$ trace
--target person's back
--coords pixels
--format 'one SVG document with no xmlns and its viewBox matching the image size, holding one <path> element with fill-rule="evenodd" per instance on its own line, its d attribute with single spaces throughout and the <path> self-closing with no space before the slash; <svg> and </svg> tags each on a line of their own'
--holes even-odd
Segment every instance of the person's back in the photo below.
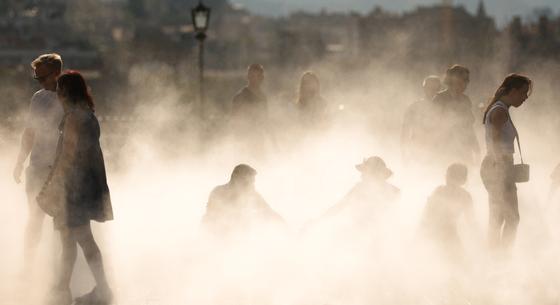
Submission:
<svg viewBox="0 0 560 305">
<path fill-rule="evenodd" d="M 473 223 L 473 204 L 471 195 L 462 187 L 466 183 L 467 175 L 467 167 L 461 164 L 453 164 L 447 169 L 446 180 L 446 184 L 438 187 L 433 192 L 428 199 L 422 215 L 421 228 L 428 237 L 438 242 L 457 248 L 460 244 L 458 229 L 459 218 L 464 216 L 471 226 Z"/>
<path fill-rule="evenodd" d="M 226 184 L 214 188 L 209 197 L 205 214 L 202 221 L 203 227 L 210 233 L 218 235 L 237 233 L 242 233 L 254 227 L 264 223 L 275 224 L 284 223 L 283 219 L 268 205 L 264 199 L 254 188 L 254 176 L 257 172 L 253 169 L 246 165 L 239 165 L 234 169 L 231 180 Z"/>
<path fill-rule="evenodd" d="M 458 238 L 457 224 L 461 215 L 467 210 L 471 208 L 472 202 L 471 195 L 463 188 L 459 186 L 449 185 L 443 185 L 436 188 L 429 198 L 425 207 L 423 217 L 422 224 L 432 237 L 448 240 Z"/>
<path fill-rule="evenodd" d="M 62 107 L 59 102 L 56 93 L 45 89 L 41 89 L 34 94 L 31 101 L 27 123 L 27 127 L 34 129 L 35 138 L 33 146 L 30 156 L 30 166 L 37 167 L 50 167 L 54 162 L 56 151 L 56 145 L 59 135 L 58 127 L 64 115 Z"/>
</svg>

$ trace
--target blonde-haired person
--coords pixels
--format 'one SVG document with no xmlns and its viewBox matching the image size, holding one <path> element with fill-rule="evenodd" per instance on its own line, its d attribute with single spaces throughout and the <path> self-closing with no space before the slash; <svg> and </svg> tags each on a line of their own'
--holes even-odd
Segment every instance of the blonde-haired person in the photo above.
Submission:
<svg viewBox="0 0 560 305">
<path fill-rule="evenodd" d="M 444 81 L 447 89 L 437 94 L 434 98 L 434 102 L 440 108 L 439 123 L 440 121 L 438 147 L 442 154 L 440 157 L 445 164 L 456 162 L 460 162 L 469 165 L 474 165 L 479 158 L 480 152 L 480 147 L 474 131 L 474 126 L 475 118 L 472 109 L 472 102 L 465 92 L 470 81 L 470 72 L 465 66 L 455 65 L 447 69 Z"/>
<path fill-rule="evenodd" d="M 518 108 L 527 100 L 533 83 L 528 77 L 517 74 L 510 74 L 505 78 L 487 107 L 484 114 L 483 121 L 485 126 L 487 153 L 481 165 L 481 177 L 489 196 L 489 227 L 488 235 L 490 246 L 499 250 L 509 250 L 515 240 L 518 224 L 520 220 L 518 208 L 518 200 L 513 168 L 514 140 L 518 135 L 509 113 L 511 106 Z"/>
<path fill-rule="evenodd" d="M 15 183 L 21 183 L 24 165 L 29 156 L 29 164 L 25 171 L 25 186 L 29 211 L 24 238 L 24 257 L 25 263 L 24 272 L 28 273 L 31 269 L 31 262 L 35 254 L 35 250 L 40 240 L 43 222 L 45 215 L 38 205 L 35 199 L 48 176 L 55 159 L 57 143 L 59 134 L 58 127 L 63 117 L 63 109 L 58 101 L 56 92 L 57 84 L 57 79 L 61 73 L 63 64 L 60 55 L 54 53 L 50 54 L 43 54 L 30 63 L 34 73 L 34 77 L 42 88 L 34 94 L 31 100 L 23 133 L 19 152 L 13 173 Z"/>
</svg>

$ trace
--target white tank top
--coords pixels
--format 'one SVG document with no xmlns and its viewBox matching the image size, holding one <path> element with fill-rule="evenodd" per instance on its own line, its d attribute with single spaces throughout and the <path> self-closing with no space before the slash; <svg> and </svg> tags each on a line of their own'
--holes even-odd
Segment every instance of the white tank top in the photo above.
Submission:
<svg viewBox="0 0 560 305">
<path fill-rule="evenodd" d="M 517 135 L 516 127 L 515 129 L 509 113 L 509 109 L 507 105 L 501 101 L 497 101 L 494 105 L 492 105 L 486 116 L 485 123 L 485 129 L 487 150 L 488 154 L 493 154 L 493 147 L 492 142 L 494 129 L 491 123 L 490 119 L 492 114 L 496 109 L 501 108 L 505 110 L 509 119 L 502 125 L 501 130 L 501 136 L 499 145 L 501 146 L 503 152 L 506 152 L 512 154 L 515 152 L 514 146 L 514 142 Z"/>
</svg>

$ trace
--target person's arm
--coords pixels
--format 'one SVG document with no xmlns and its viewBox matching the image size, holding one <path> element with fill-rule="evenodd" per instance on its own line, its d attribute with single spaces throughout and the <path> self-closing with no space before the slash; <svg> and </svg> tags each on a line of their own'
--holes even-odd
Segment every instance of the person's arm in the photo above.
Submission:
<svg viewBox="0 0 560 305">
<path fill-rule="evenodd" d="M 42 196 L 42 194 L 51 183 L 53 179 L 64 176 L 67 171 L 73 162 L 76 155 L 76 152 L 79 134 L 79 129 L 80 127 L 75 116 L 69 115 L 66 119 L 64 125 L 62 146 L 60 152 L 55 161 L 55 162 L 39 196 Z"/>
<path fill-rule="evenodd" d="M 33 128 L 27 127 L 24 131 L 22 137 L 19 151 L 15 167 L 13 173 L 13 177 L 16 183 L 21 183 L 21 178 L 23 170 L 23 166 L 26 160 L 30 154 L 33 147 L 34 142 L 35 138 L 35 132 Z"/>
<path fill-rule="evenodd" d="M 511 157 L 509 154 L 503 151 L 503 147 L 500 140 L 503 135 L 503 125 L 507 122 L 508 118 L 507 112 L 503 108 L 497 107 L 490 115 L 490 122 L 492 130 L 492 134 L 491 143 L 495 159 L 501 161 L 509 161 L 505 159 Z"/>
<path fill-rule="evenodd" d="M 270 220 L 274 221 L 281 224 L 286 224 L 285 220 L 275 211 L 274 211 L 262 197 L 263 196 L 257 195 L 256 201 L 258 206 L 257 208 L 260 210 L 263 215 L 264 216 Z"/>
</svg>

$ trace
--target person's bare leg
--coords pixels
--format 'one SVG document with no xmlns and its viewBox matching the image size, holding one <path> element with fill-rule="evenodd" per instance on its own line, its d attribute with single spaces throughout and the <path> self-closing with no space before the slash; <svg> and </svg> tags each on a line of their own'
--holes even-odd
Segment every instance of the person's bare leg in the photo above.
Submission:
<svg viewBox="0 0 560 305">
<path fill-rule="evenodd" d="M 70 290 L 70 282 L 73 270 L 77 255 L 77 245 L 70 231 L 66 228 L 60 230 L 60 236 L 62 247 L 62 251 L 61 260 L 58 272 L 58 279 L 55 286 L 50 293 L 49 299 L 47 304 L 52 305 L 70 305 L 72 302 L 72 298 Z"/>
<path fill-rule="evenodd" d="M 507 211 L 505 214 L 505 221 L 502 239 L 503 246 L 505 251 L 510 252 L 512 248 L 516 238 L 517 229 L 520 221 L 520 217 L 518 207 L 518 200 L 517 193 L 515 190 L 511 190 L 506 194 L 507 206 Z"/>
<path fill-rule="evenodd" d="M 93 291 L 86 295 L 77 299 L 77 303 L 85 302 L 89 299 L 95 300 L 97 302 L 110 302 L 112 298 L 112 293 L 109 287 L 104 267 L 101 253 L 91 231 L 91 226 L 88 224 L 83 226 L 73 229 L 78 243 L 82 249 L 86 260 L 96 282 L 96 286 Z"/>
<path fill-rule="evenodd" d="M 62 229 L 60 232 L 61 241 L 62 245 L 62 259 L 59 272 L 59 279 L 57 284 L 57 288 L 61 289 L 65 289 L 69 288 L 70 282 L 72 275 L 73 270 L 77 256 L 77 246 L 76 241 L 70 229 Z"/>
<path fill-rule="evenodd" d="M 42 233 L 42 228 L 45 215 L 43 211 L 39 207 L 34 199 L 30 198 L 28 201 L 28 217 L 25 229 L 24 242 L 24 249 L 25 271 L 26 275 L 32 268 L 32 263 L 34 259 L 36 254 L 36 250 L 40 241 Z"/>
</svg>

